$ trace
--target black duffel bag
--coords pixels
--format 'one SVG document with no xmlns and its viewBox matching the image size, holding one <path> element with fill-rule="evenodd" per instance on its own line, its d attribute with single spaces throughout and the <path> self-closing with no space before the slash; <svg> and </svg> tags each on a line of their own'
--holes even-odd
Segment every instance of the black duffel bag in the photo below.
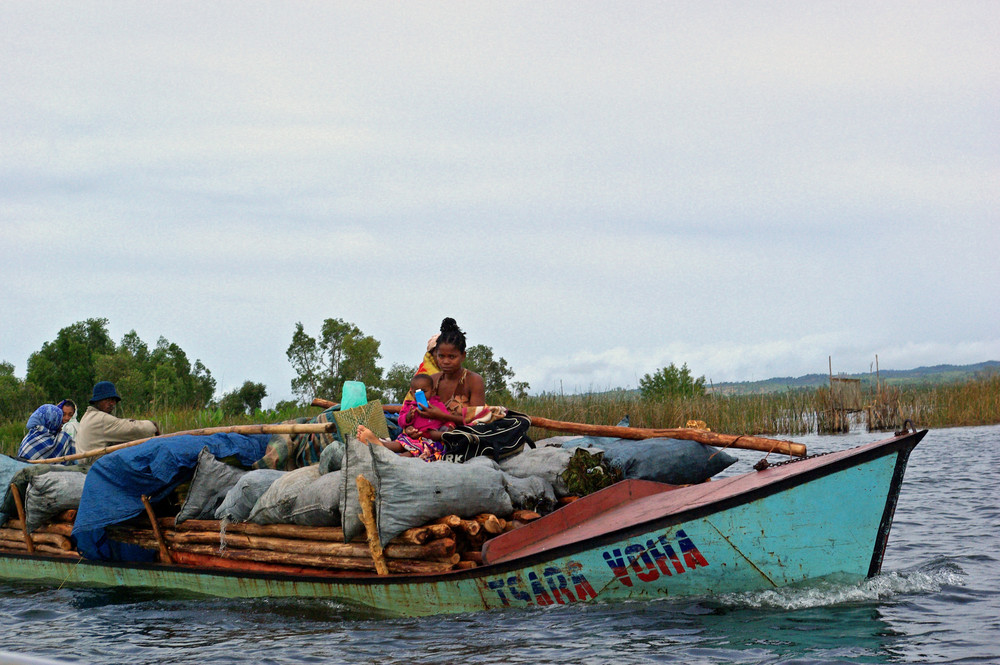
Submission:
<svg viewBox="0 0 1000 665">
<path fill-rule="evenodd" d="M 520 453 L 526 445 L 535 449 L 535 444 L 527 434 L 531 421 L 527 415 L 508 410 L 505 417 L 485 424 L 473 425 L 462 425 L 442 434 L 442 440 L 446 449 L 444 459 L 452 462 L 461 463 L 477 456 L 486 456 L 498 462 Z"/>
</svg>

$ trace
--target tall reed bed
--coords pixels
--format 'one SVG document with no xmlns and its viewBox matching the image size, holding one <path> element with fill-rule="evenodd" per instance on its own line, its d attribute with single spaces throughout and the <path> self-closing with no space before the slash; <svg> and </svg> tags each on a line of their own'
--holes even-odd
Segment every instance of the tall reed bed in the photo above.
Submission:
<svg viewBox="0 0 1000 665">
<path fill-rule="evenodd" d="M 971 381 L 939 385 L 906 390 L 901 390 L 901 411 L 904 418 L 909 418 L 920 428 L 936 428 L 958 426 L 974 426 L 995 424 L 1000 423 L 1000 375 L 995 373 L 978 377 Z"/>
<path fill-rule="evenodd" d="M 615 424 L 628 414 L 631 426 L 657 428 L 682 427 L 690 420 L 702 420 L 714 431 L 735 434 L 804 434 L 816 431 L 817 415 L 829 407 L 823 390 L 797 390 L 788 392 L 739 395 L 708 395 L 700 397 L 646 400 L 633 393 L 596 394 L 567 396 L 549 395 L 521 399 L 512 407 L 526 413 L 557 420 L 598 424 Z M 899 405 L 892 409 L 900 422 L 887 424 L 899 428 L 907 418 L 920 428 L 1000 424 L 1000 374 L 988 374 L 963 382 L 928 386 L 892 387 L 888 392 Z M 865 399 L 870 405 L 879 402 L 876 394 L 866 394 Z M 532 435 L 539 438 L 551 436 L 550 432 L 535 430 Z M 863 413 L 850 421 L 863 423 Z"/>
<path fill-rule="evenodd" d="M 17 451 L 22 440 L 27 432 L 24 422 L 7 422 L 0 425 L 0 454 L 11 456 L 16 456 Z"/>
<path fill-rule="evenodd" d="M 662 428 L 683 427 L 691 420 L 702 420 L 714 431 L 736 434 L 797 434 L 811 431 L 814 423 L 814 411 L 810 391 L 797 391 L 781 393 L 728 396 L 705 395 L 700 397 L 645 400 L 636 394 L 616 393 L 612 396 L 604 394 L 528 397 L 512 405 L 515 409 L 529 414 L 557 420 L 598 424 L 616 424 L 627 414 L 632 427 Z M 551 433 L 535 431 L 534 436 L 544 438 Z"/>
</svg>

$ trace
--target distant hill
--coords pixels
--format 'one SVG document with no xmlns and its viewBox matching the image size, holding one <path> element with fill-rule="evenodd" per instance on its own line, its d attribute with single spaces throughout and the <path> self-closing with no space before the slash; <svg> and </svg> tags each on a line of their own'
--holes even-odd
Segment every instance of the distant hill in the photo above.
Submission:
<svg viewBox="0 0 1000 665">
<path fill-rule="evenodd" d="M 988 361 L 971 365 L 938 365 L 907 370 L 880 370 L 878 377 L 889 385 L 907 386 L 954 382 L 971 379 L 978 374 L 1000 372 L 1000 361 Z M 829 374 L 816 373 L 797 377 L 778 377 L 759 381 L 714 383 L 709 389 L 726 394 L 765 393 L 825 386 L 829 385 Z M 838 377 L 858 379 L 865 383 L 875 383 L 875 372 L 854 374 L 837 374 Z"/>
</svg>

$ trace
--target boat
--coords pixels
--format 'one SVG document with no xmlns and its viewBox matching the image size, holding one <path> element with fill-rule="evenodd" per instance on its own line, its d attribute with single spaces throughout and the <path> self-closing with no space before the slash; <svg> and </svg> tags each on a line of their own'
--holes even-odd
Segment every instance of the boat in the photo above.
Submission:
<svg viewBox="0 0 1000 665">
<path fill-rule="evenodd" d="M 753 471 L 684 487 L 643 480 L 624 480 L 570 503 L 523 526 L 485 541 L 479 567 L 423 574 L 295 569 L 227 560 L 226 567 L 208 564 L 208 557 L 189 556 L 168 564 L 74 559 L 38 552 L 0 552 L 0 579 L 62 585 L 120 586 L 178 590 L 220 597 L 288 597 L 326 599 L 388 615 L 414 616 L 633 600 L 646 600 L 760 590 L 831 580 L 848 583 L 879 575 L 908 458 L 927 431 L 909 428 L 889 438 L 850 449 L 776 463 L 758 463 Z"/>
</svg>

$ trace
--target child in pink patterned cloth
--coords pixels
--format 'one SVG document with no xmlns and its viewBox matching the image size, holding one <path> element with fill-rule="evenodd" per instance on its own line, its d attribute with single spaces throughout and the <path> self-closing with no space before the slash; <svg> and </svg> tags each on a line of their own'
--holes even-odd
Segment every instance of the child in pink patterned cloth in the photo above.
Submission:
<svg viewBox="0 0 1000 665">
<path fill-rule="evenodd" d="M 450 422 L 425 417 L 421 411 L 421 407 L 415 399 L 404 400 L 397 423 L 404 430 L 395 441 L 401 448 L 398 452 L 408 453 L 427 461 L 435 461 L 443 458 L 445 451 L 444 445 L 441 441 L 441 433 L 454 428 Z M 418 390 L 422 390 L 430 405 L 447 412 L 445 405 L 433 392 L 432 378 L 426 374 L 417 374 L 410 382 L 410 393 L 415 395 Z"/>
</svg>

